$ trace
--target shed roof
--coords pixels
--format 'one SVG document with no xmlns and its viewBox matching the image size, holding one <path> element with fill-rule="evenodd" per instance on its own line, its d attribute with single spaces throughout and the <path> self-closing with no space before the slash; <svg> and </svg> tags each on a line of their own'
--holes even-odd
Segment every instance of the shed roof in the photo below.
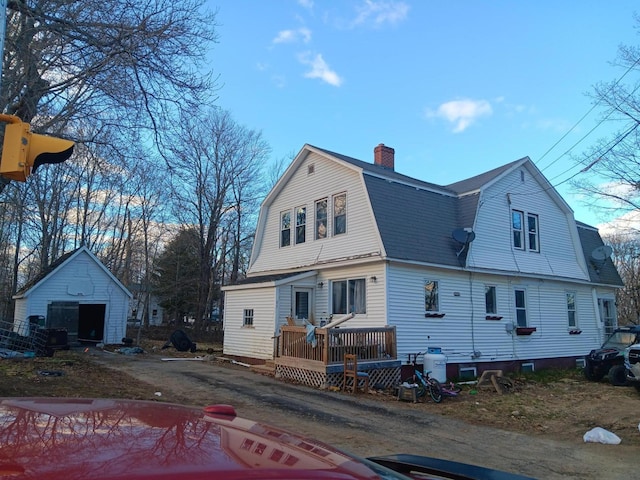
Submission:
<svg viewBox="0 0 640 480">
<path fill-rule="evenodd" d="M 95 262 L 127 296 L 132 297 L 131 293 L 104 265 L 85 245 L 78 248 L 78 249 L 68 252 L 57 259 L 41 271 L 38 275 L 28 282 L 15 294 L 13 298 L 22 298 L 27 296 L 34 290 L 40 287 L 41 284 L 58 270 L 63 265 L 72 261 L 80 255 L 85 254 Z"/>
</svg>

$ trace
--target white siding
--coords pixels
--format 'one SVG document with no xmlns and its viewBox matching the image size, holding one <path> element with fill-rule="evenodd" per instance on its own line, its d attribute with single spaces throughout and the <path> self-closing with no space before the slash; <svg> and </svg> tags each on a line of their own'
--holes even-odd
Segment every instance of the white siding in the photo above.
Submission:
<svg viewBox="0 0 640 480">
<path fill-rule="evenodd" d="M 274 319 L 276 292 L 276 287 L 270 286 L 245 290 L 227 291 L 225 295 L 224 326 L 224 347 L 223 354 L 228 355 L 243 356 L 265 360 L 273 358 L 274 337 L 275 325 Z M 243 327 L 244 309 L 253 309 L 253 327 Z"/>
<path fill-rule="evenodd" d="M 126 322 L 129 304 L 129 296 L 105 271 L 88 253 L 81 252 L 77 255 L 72 257 L 50 274 L 39 284 L 29 291 L 27 297 L 16 302 L 17 307 L 14 318 L 19 321 L 25 321 L 31 315 L 41 315 L 46 316 L 48 306 L 51 302 L 64 301 L 78 302 L 82 304 L 105 304 L 105 325 L 103 335 L 103 341 L 107 344 L 119 344 L 126 335 Z"/>
<path fill-rule="evenodd" d="M 328 321 L 331 314 L 331 281 L 365 278 L 366 287 L 366 314 L 358 314 L 353 318 L 347 321 L 344 325 L 351 328 L 364 327 L 381 327 L 387 325 L 386 318 L 385 289 L 386 282 L 384 265 L 382 261 L 350 267 L 334 268 L 321 270 L 317 282 L 323 282 L 323 288 L 316 288 L 316 319 Z"/>
<path fill-rule="evenodd" d="M 595 312 L 591 288 L 587 285 L 565 282 L 520 279 L 495 275 L 483 275 L 397 266 L 389 268 L 389 324 L 397 326 L 399 358 L 404 361 L 409 353 L 423 352 L 429 347 L 441 347 L 451 363 L 505 361 L 509 360 L 581 356 L 600 344 L 602 334 Z M 537 328 L 531 336 L 520 336 L 507 332 L 507 325 L 516 322 L 515 315 L 514 288 L 526 289 L 528 325 Z M 440 312 L 446 315 L 441 318 L 425 318 L 424 295 L 424 280 L 438 280 Z M 569 335 L 566 301 L 566 291 L 577 292 L 578 328 L 583 332 L 578 335 Z M 496 286 L 498 316 L 500 320 L 486 320 L 484 288 L 485 284 Z M 479 358 L 473 358 L 474 351 L 480 353 Z"/>
<path fill-rule="evenodd" d="M 467 260 L 469 268 L 495 269 L 508 271 L 584 279 L 589 279 L 581 264 L 582 253 L 577 242 L 577 231 L 573 217 L 569 217 L 524 167 L 515 171 L 484 191 L 478 208 L 476 222 L 474 229 L 476 236 L 471 245 Z M 512 245 L 511 209 L 538 215 L 540 252 L 514 249 Z M 525 176 L 522 182 L 521 172 Z"/>
<path fill-rule="evenodd" d="M 250 273 L 255 274 L 262 272 L 285 270 L 293 268 L 313 267 L 336 259 L 345 259 L 380 254 L 381 246 L 378 240 L 377 229 L 369 205 L 368 199 L 359 173 L 316 154 L 312 153 L 302 162 L 270 206 L 261 213 L 266 215 L 263 231 L 257 231 Z M 330 205 L 332 196 L 341 193 L 347 193 L 347 233 L 333 237 L 332 226 L 331 207 L 329 210 L 327 238 L 319 240 L 314 239 L 315 211 L 315 201 L 328 197 Z M 294 208 L 306 205 L 306 242 L 301 244 L 295 244 L 295 221 Z M 280 248 L 280 214 L 286 210 L 291 211 L 292 217 L 291 246 Z M 313 173 L 308 173 L 309 165 L 313 165 Z"/>
</svg>

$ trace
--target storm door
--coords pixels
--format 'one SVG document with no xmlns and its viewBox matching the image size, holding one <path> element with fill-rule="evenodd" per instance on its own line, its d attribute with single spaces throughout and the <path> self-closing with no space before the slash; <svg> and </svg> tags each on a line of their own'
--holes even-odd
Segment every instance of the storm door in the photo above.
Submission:
<svg viewBox="0 0 640 480">
<path fill-rule="evenodd" d="M 600 319 L 603 321 L 605 329 L 605 335 L 610 335 L 614 331 L 617 326 L 616 316 L 615 309 L 614 300 L 605 298 L 598 298 L 598 305 L 600 312 Z"/>
</svg>

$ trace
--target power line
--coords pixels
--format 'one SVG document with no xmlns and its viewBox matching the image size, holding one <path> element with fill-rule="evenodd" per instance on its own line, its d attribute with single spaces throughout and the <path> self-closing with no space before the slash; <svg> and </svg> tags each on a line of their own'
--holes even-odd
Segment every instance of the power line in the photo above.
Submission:
<svg viewBox="0 0 640 480">
<path fill-rule="evenodd" d="M 557 141 L 534 163 L 538 163 L 543 159 L 555 148 L 588 116 L 592 113 L 594 109 L 600 105 L 601 101 L 600 100 L 594 104 L 558 141 Z M 590 135 L 608 119 L 612 115 L 613 111 L 612 111 L 598 122 L 592 129 L 566 151 L 546 166 L 540 170 L 543 171 L 552 166 L 562 158 L 570 153 L 572 149 L 573 149 Z M 640 62 L 640 57 L 627 68 L 627 69 L 609 88 L 606 97 Z M 631 96 L 638 89 L 638 85 L 627 97 Z"/>
</svg>

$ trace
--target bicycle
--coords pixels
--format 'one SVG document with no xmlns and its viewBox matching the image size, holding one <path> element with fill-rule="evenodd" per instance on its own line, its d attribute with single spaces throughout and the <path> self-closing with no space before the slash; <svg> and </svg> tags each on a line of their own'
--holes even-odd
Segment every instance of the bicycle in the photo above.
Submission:
<svg viewBox="0 0 640 480">
<path fill-rule="evenodd" d="M 423 374 L 420 370 L 414 368 L 414 372 L 412 377 L 406 379 L 402 382 L 417 386 L 417 396 L 422 398 L 427 392 L 435 403 L 440 403 L 443 397 L 455 397 L 461 392 L 461 388 L 451 382 L 443 384 L 436 379 L 430 376 L 431 371 L 427 371 Z M 415 367 L 418 357 L 424 353 L 408 354 L 408 362 Z"/>
<path fill-rule="evenodd" d="M 436 403 L 440 403 L 443 398 L 442 386 L 438 380 L 429 376 L 430 371 L 426 371 L 424 375 L 416 368 L 412 377 L 404 380 L 403 383 L 414 385 L 417 389 L 416 393 L 418 397 L 423 397 L 428 393 L 432 400 Z"/>
</svg>

